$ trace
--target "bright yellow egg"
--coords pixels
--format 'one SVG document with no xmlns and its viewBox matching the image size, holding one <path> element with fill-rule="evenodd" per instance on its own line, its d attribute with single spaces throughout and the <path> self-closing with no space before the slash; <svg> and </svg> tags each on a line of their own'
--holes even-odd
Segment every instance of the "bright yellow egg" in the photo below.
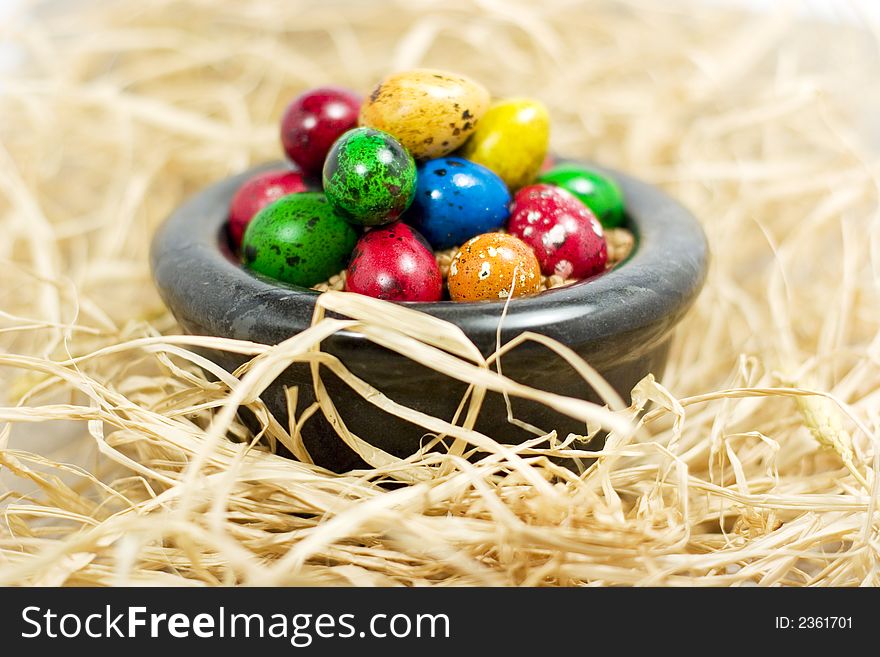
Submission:
<svg viewBox="0 0 880 657">
<path fill-rule="evenodd" d="M 463 157 L 493 170 L 513 191 L 533 182 L 548 152 L 550 123 L 548 112 L 541 102 L 528 98 L 514 98 L 494 103 L 481 119 L 474 133 L 465 144 L 461 153 Z"/>
<path fill-rule="evenodd" d="M 377 86 L 362 106 L 359 119 L 360 125 L 390 133 L 418 159 L 441 157 L 458 148 L 472 133 L 489 106 L 489 93 L 484 87 L 467 77 L 444 71 L 429 69 L 418 69 L 390 75 Z"/>
</svg>

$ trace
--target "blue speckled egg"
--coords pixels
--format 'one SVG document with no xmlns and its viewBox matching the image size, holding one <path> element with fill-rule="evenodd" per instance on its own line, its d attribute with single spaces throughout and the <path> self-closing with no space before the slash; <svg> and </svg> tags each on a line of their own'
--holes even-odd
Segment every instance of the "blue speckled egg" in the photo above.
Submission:
<svg viewBox="0 0 880 657">
<path fill-rule="evenodd" d="M 415 199 L 404 218 L 406 222 L 414 226 L 428 241 L 434 249 L 438 250 L 460 245 L 476 235 L 494 231 L 503 226 L 509 216 L 510 195 L 507 186 L 495 173 L 483 166 L 459 157 L 443 157 L 426 161 L 419 167 Z"/>
</svg>

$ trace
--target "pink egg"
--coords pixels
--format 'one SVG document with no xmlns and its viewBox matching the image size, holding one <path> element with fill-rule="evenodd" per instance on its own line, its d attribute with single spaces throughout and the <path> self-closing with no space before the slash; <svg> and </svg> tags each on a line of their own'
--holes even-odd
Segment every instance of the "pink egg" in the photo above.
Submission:
<svg viewBox="0 0 880 657">
<path fill-rule="evenodd" d="M 285 168 L 263 172 L 249 179 L 237 190 L 230 203 L 229 214 L 229 231 L 236 248 L 240 245 L 245 229 L 253 217 L 263 208 L 281 197 L 291 194 L 307 191 L 307 186 L 300 172 Z"/>
<path fill-rule="evenodd" d="M 353 251 L 346 278 L 346 290 L 382 299 L 394 301 L 439 301 L 442 295 L 442 276 L 430 247 L 419 233 L 404 223 L 397 221 L 390 224 L 374 227 L 362 236 Z"/>
<path fill-rule="evenodd" d="M 515 196 L 508 227 L 509 232 L 531 246 L 537 257 L 543 273 L 548 276 L 557 275 L 566 278 L 583 279 L 603 271 L 607 261 L 607 245 L 602 227 L 595 215 L 579 200 L 563 189 L 548 184 L 534 184 L 521 189 Z"/>
</svg>

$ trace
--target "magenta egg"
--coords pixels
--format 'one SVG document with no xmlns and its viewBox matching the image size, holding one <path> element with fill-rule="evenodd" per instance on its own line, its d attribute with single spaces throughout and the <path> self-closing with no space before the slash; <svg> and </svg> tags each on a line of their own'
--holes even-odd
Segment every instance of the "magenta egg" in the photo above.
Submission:
<svg viewBox="0 0 880 657">
<path fill-rule="evenodd" d="M 362 99 L 356 94 L 346 89 L 334 87 L 323 87 L 306 91 L 292 101 L 285 111 L 281 122 L 280 133 L 282 144 L 288 157 L 294 162 L 308 175 L 316 176 L 320 174 L 327 154 L 334 142 L 345 132 L 356 127 Z"/>
<path fill-rule="evenodd" d="M 603 271 L 607 261 L 607 245 L 602 227 L 595 215 L 580 201 L 568 192 L 560 188 L 545 184 L 534 184 L 521 189 L 515 196 L 512 210 L 508 225 L 508 230 L 532 247 L 545 275 L 558 275 L 564 278 L 582 279 Z"/>
<path fill-rule="evenodd" d="M 406 224 L 399 221 L 387 225 L 372 228 L 361 237 L 354 249 L 347 273 L 345 290 L 390 301 L 416 301 L 427 302 L 440 300 L 442 295 L 442 276 L 430 246 L 418 232 Z"/>
<path fill-rule="evenodd" d="M 306 191 L 308 188 L 300 172 L 289 169 L 277 169 L 260 173 L 249 179 L 237 190 L 230 203 L 229 214 L 229 229 L 230 235 L 236 248 L 240 245 L 245 229 L 253 217 L 263 208 L 281 197 L 291 194 Z"/>
</svg>

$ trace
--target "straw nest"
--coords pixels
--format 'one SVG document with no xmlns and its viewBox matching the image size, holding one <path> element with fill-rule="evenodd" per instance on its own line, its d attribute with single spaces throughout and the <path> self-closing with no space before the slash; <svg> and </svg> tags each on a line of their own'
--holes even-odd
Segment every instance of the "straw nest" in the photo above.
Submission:
<svg viewBox="0 0 880 657">
<path fill-rule="evenodd" d="M 0 282 L 0 511 L 0 584 L 709 585 L 877 585 L 880 397 L 878 163 L 857 126 L 877 108 L 872 31 L 805 24 L 784 13 L 762 18 L 668 3 L 476 2 L 324 3 L 143 0 L 137 3 L 52 4 L 52 14 L 28 14 L 2 27 L 17 63 L 0 81 Z M 320 350 L 321 339 L 343 326 L 402 349 L 409 357 L 494 390 L 519 390 L 474 353 L 459 332 L 408 310 L 390 313 L 378 301 L 328 291 L 321 305 L 351 319 L 318 318 L 310 330 L 275 347 L 181 334 L 151 285 L 146 255 L 152 231 L 182 199 L 212 181 L 278 156 L 276 122 L 286 101 L 306 86 L 334 83 L 365 90 L 389 69 L 420 65 L 456 69 L 488 82 L 494 94 L 539 96 L 552 109 L 555 151 L 595 159 L 654 181 L 678 197 L 703 220 L 715 255 L 708 285 L 679 332 L 663 381 L 648 377 L 624 401 L 605 408 L 538 396 L 612 431 L 604 450 L 586 454 L 572 436 L 556 436 L 551 447 L 498 445 L 506 427 L 487 437 L 459 427 L 453 449 L 397 459 L 373 449 L 354 423 L 341 438 L 367 457 L 373 469 L 338 475 L 267 452 L 272 440 L 298 447 L 298 425 L 282 426 L 266 414 L 259 394 L 278 371 L 296 359 L 346 371 Z M 200 345 L 253 356 L 235 376 L 215 370 L 193 352 Z M 560 467 L 550 456 L 598 456 L 582 476 Z M 239 404 L 254 410 L 266 429 L 253 436 L 235 418 Z M 409 411 L 363 389 L 370 399 L 405 417 Z M 476 445 L 481 454 L 472 462 L 458 456 Z M 316 412 L 334 412 L 325 396 Z"/>
</svg>

